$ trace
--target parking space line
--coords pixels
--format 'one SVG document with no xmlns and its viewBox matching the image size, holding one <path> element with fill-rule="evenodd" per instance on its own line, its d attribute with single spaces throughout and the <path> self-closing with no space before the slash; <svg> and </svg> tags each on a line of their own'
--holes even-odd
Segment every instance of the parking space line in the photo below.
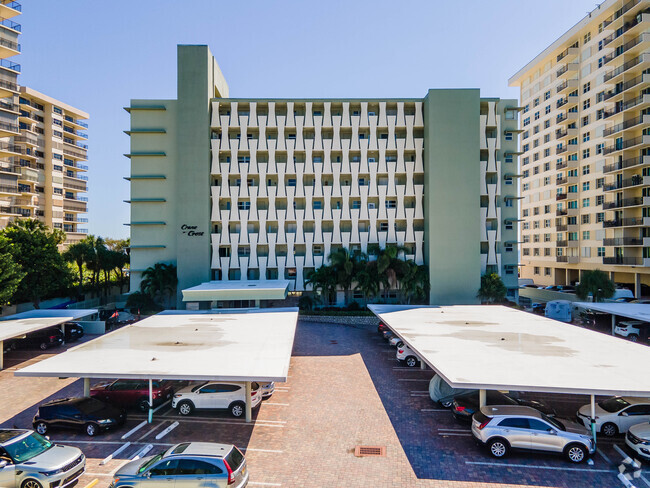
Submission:
<svg viewBox="0 0 650 488">
<path fill-rule="evenodd" d="M 169 404 L 171 404 L 171 400 L 168 400 L 160 405 L 154 409 L 152 413 L 156 413 L 157 412 L 163 407 Z"/>
<path fill-rule="evenodd" d="M 426 412 L 446 412 L 449 410 L 447 409 L 422 409 L 419 411 Z"/>
<path fill-rule="evenodd" d="M 98 484 L 99 482 L 100 481 L 96 478 L 93 480 L 84 487 L 85 488 L 91 488 Z"/>
<path fill-rule="evenodd" d="M 161 422 L 148 431 L 143 435 L 139 438 L 138 437 L 137 441 L 140 441 L 162 426 L 162 425 L 166 423 L 168 421 L 163 421 Z"/>
<path fill-rule="evenodd" d="M 147 424 L 147 421 L 145 420 L 129 431 L 122 436 L 121 439 L 125 439 L 137 431 L 145 425 Z"/>
<path fill-rule="evenodd" d="M 147 444 L 147 445 L 134 455 L 131 459 L 132 460 L 136 460 L 141 458 L 147 454 L 147 453 L 153 449 L 153 445 L 151 444 Z"/>
<path fill-rule="evenodd" d="M 560 467 L 553 466 L 531 465 L 513 463 L 503 462 L 505 463 L 487 462 L 465 461 L 465 464 L 477 465 L 492 466 L 510 468 L 515 467 L 533 469 L 553 470 L 564 471 L 571 471 L 593 473 L 610 473 L 615 472 L 618 470 L 608 469 L 596 469 L 582 468 Z"/>
<path fill-rule="evenodd" d="M 279 483 L 275 483 L 261 482 L 257 482 L 249 481 L 248 483 L 249 485 L 258 486 L 274 486 L 278 487 L 279 486 L 283 486 Z"/>
<path fill-rule="evenodd" d="M 282 406 L 289 406 L 289 404 L 287 403 L 281 403 L 267 402 L 262 403 L 265 405 Z"/>
<path fill-rule="evenodd" d="M 104 465 L 131 445 L 131 442 L 126 442 L 126 443 L 112 453 L 101 461 L 99 464 L 100 466 Z"/>
<path fill-rule="evenodd" d="M 610 465 L 612 465 L 612 461 L 610 460 L 608 456 L 607 456 L 599 449 L 597 449 L 597 453 L 602 457 L 604 461 Z M 599 440 L 598 442 L 600 442 Z"/>
<path fill-rule="evenodd" d="M 420 378 L 416 379 L 410 378 L 399 378 L 398 381 L 409 382 L 429 382 L 430 380 L 430 378 Z"/>
<path fill-rule="evenodd" d="M 243 426 L 252 427 L 256 427 L 283 428 L 286 426 L 282 424 L 272 424 L 256 421 L 250 423 L 231 421 L 233 420 L 212 419 L 208 420 L 194 419 L 190 418 L 186 419 L 185 418 L 180 421 L 183 423 L 202 423 L 221 424 Z"/>
<path fill-rule="evenodd" d="M 448 432 L 444 432 L 438 431 L 437 435 L 442 436 L 463 436 L 470 437 L 473 435 L 470 433 L 464 433 Z"/>
<path fill-rule="evenodd" d="M 179 424 L 179 423 L 180 422 L 176 421 L 170 425 L 156 436 L 154 439 L 159 440 L 166 435 L 176 428 Z"/>
<path fill-rule="evenodd" d="M 439 428 L 438 431 L 457 432 L 470 433 L 472 432 L 468 429 L 455 429 Z"/>
<path fill-rule="evenodd" d="M 429 391 L 427 390 L 414 390 L 410 391 L 411 394 L 418 393 L 425 394 L 429 394 Z"/>
<path fill-rule="evenodd" d="M 284 453 L 284 451 L 282 450 L 261 449 L 253 448 L 240 448 L 240 450 L 254 452 L 258 452 L 277 453 Z"/>
</svg>

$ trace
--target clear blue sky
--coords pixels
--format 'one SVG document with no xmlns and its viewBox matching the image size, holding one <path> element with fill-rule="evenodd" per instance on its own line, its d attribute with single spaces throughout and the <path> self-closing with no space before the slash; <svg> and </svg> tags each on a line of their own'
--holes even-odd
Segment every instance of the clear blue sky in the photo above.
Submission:
<svg viewBox="0 0 650 488">
<path fill-rule="evenodd" d="M 129 205 L 129 185 L 122 177 L 129 174 L 129 160 L 122 155 L 129 151 L 129 138 L 122 132 L 130 127 L 128 115 L 122 108 L 133 98 L 176 98 L 176 44 L 208 44 L 226 77 L 232 97 L 424 97 L 428 88 L 479 87 L 483 96 L 518 98 L 518 91 L 507 86 L 508 78 L 597 5 L 593 0 L 468 0 L 456 2 L 437 0 L 299 1 L 135 0 L 23 0 L 23 15 L 16 20 L 24 26 L 21 38 L 23 54 L 15 59 L 24 67 L 19 82 L 89 112 L 89 232 L 108 237 L 128 237 Z"/>
</svg>

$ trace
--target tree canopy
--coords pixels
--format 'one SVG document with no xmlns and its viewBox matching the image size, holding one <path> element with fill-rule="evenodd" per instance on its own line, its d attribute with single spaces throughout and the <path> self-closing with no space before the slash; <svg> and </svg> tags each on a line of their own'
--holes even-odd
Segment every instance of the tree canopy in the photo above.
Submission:
<svg viewBox="0 0 650 488">
<path fill-rule="evenodd" d="M 490 274 L 486 274 L 481 277 L 481 285 L 477 295 L 483 303 L 490 303 L 501 302 L 506 299 L 507 289 L 498 273 L 492 273 Z"/>
<path fill-rule="evenodd" d="M 13 255 L 10 249 L 12 245 L 6 237 L 0 235 L 0 306 L 8 304 L 12 299 L 21 281 L 25 275 L 20 265 L 14 260 Z"/>
<path fill-rule="evenodd" d="M 604 299 L 610 298 L 614 295 L 616 287 L 614 283 L 609 277 L 607 273 L 598 269 L 593 270 L 588 270 L 584 271 L 576 288 L 576 295 L 582 300 L 586 300 L 590 294 L 593 296 L 593 301 L 598 302 Z"/>
</svg>

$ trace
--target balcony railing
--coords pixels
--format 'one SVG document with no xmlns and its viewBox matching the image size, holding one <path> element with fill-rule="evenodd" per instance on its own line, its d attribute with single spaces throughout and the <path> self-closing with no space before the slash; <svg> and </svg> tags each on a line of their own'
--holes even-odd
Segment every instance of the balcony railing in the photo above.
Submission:
<svg viewBox="0 0 650 488">
<path fill-rule="evenodd" d="M 643 197 L 632 197 L 634 198 L 621 199 L 623 200 L 612 202 L 603 202 L 603 209 L 606 210 L 616 208 L 621 208 L 642 205 L 643 203 Z"/>
<path fill-rule="evenodd" d="M 557 147 L 556 150 L 556 155 L 562 154 L 568 150 L 568 146 L 564 146 L 562 147 Z"/>
<path fill-rule="evenodd" d="M 88 202 L 88 197 L 75 196 L 69 195 L 65 195 L 64 198 L 68 200 L 74 200 L 82 202 Z"/>
<path fill-rule="evenodd" d="M 606 137 L 621 131 L 635 126 L 644 123 L 644 115 L 622 122 L 604 130 L 603 135 Z"/>
<path fill-rule="evenodd" d="M 650 39 L 646 37 L 645 33 L 640 34 L 640 35 L 624 44 L 620 49 L 618 47 L 615 51 L 604 57 L 604 64 L 605 64 L 623 54 L 630 49 L 635 46 L 641 43 Z"/>
<path fill-rule="evenodd" d="M 560 108 L 566 104 L 567 104 L 568 100 L 567 98 L 563 98 L 558 100 L 557 100 L 556 104 L 556 108 Z"/>
<path fill-rule="evenodd" d="M 556 261 L 559 262 L 565 263 L 568 262 L 568 256 L 556 256 Z"/>
<path fill-rule="evenodd" d="M 643 143 L 644 139 L 643 135 L 632 139 L 624 140 L 613 145 L 603 149 L 603 154 L 605 155 L 610 154 L 614 152 L 626 149 Z"/>
<path fill-rule="evenodd" d="M 555 137 L 556 135 L 556 139 L 559 139 L 566 136 L 568 134 L 568 130 L 563 130 L 565 131 L 560 130 L 556 130 Z"/>
<path fill-rule="evenodd" d="M 21 51 L 21 45 L 13 41 L 7 39 L 1 38 L 0 39 L 0 45 L 19 52 Z"/>
<path fill-rule="evenodd" d="M 74 119 L 74 118 L 69 116 L 65 116 L 64 119 L 69 122 L 74 123 L 83 127 L 88 128 L 88 124 L 85 122 L 79 119 Z"/>
<path fill-rule="evenodd" d="M 20 3 L 16 1 L 8 0 L 0 0 L 0 4 L 10 8 L 19 12 L 22 12 L 22 7 Z"/>
<path fill-rule="evenodd" d="M 12 124 L 4 122 L 0 122 L 0 130 L 8 131 L 18 133 L 19 131 L 19 126 L 15 124 Z"/>
<path fill-rule="evenodd" d="M 614 183 L 605 184 L 603 188 L 605 191 L 609 191 L 621 189 L 629 187 L 641 185 L 644 183 L 644 179 L 642 175 L 635 175 L 630 178 L 625 179 Z"/>
<path fill-rule="evenodd" d="M 556 196 L 556 201 L 564 200 L 567 199 L 567 193 L 557 193 Z"/>
<path fill-rule="evenodd" d="M 556 170 L 560 170 L 565 168 L 568 166 L 568 162 L 566 161 L 562 161 L 564 162 L 557 162 L 556 165 Z"/>
<path fill-rule="evenodd" d="M 558 240 L 560 241 L 556 241 L 556 247 L 568 247 L 568 241 L 566 240 Z"/>
<path fill-rule="evenodd" d="M 557 225 L 555 229 L 557 232 L 561 232 L 566 231 L 568 226 L 563 224 L 564 225 Z"/>
<path fill-rule="evenodd" d="M 603 22 L 603 28 L 605 28 L 623 15 L 628 11 L 641 2 L 641 0 L 632 0 L 625 4 L 619 9 L 610 17 Z"/>
<path fill-rule="evenodd" d="M 603 264 L 614 265 L 643 265 L 643 258 L 635 257 L 620 257 L 603 257 Z"/>
<path fill-rule="evenodd" d="M 556 215 L 559 216 L 566 216 L 568 213 L 569 212 L 565 209 L 556 209 Z"/>
<path fill-rule="evenodd" d="M 18 188 L 18 186 L 0 185 L 0 193 L 19 193 Z"/>
<path fill-rule="evenodd" d="M 16 31 L 21 32 L 22 30 L 21 24 L 19 24 L 9 19 L 0 18 L 0 25 L 11 29 Z"/>
<path fill-rule="evenodd" d="M 613 109 L 604 113 L 604 117 L 607 118 L 617 114 L 634 107 L 635 106 L 644 102 L 644 94 L 637 97 L 624 103 L 619 104 Z"/>
<path fill-rule="evenodd" d="M 563 59 L 570 54 L 577 54 L 577 52 L 578 44 L 576 43 L 567 48 L 556 57 L 556 62 L 559 62 L 558 63 Z"/>
<path fill-rule="evenodd" d="M 567 184 L 568 180 L 568 178 L 564 177 L 566 178 L 560 178 L 556 179 L 555 185 L 562 185 Z"/>
<path fill-rule="evenodd" d="M 18 72 L 22 71 L 21 70 L 21 65 L 17 63 L 11 61 L 7 59 L 3 59 L 1 60 L 0 61 L 0 67 L 9 69 Z"/>
<path fill-rule="evenodd" d="M 616 227 L 634 226 L 643 225 L 644 219 L 641 217 L 634 217 L 632 218 L 627 218 L 619 219 L 604 221 L 603 226 L 607 228 Z"/>
<path fill-rule="evenodd" d="M 564 64 L 556 73 L 556 77 L 560 77 L 563 74 L 568 71 L 569 67 L 568 68 L 568 64 Z"/>
<path fill-rule="evenodd" d="M 644 164 L 645 160 L 645 157 L 641 156 L 640 157 L 630 158 L 626 160 L 620 161 L 607 165 L 603 166 L 603 172 L 608 173 L 614 171 L 620 170 Z"/>
<path fill-rule="evenodd" d="M 603 246 L 636 246 L 643 245 L 643 239 L 639 238 L 623 237 L 625 238 L 607 238 L 603 239 Z"/>
<path fill-rule="evenodd" d="M 88 152 L 79 150 L 71 149 L 64 147 L 63 150 L 64 154 L 68 155 L 82 159 L 87 159 L 87 153 Z"/>
<path fill-rule="evenodd" d="M 0 80 L 0 88 L 3 88 L 16 92 L 18 91 L 18 86 L 16 83 L 4 80 Z"/>
<path fill-rule="evenodd" d="M 604 75 L 604 83 L 612 79 L 631 68 L 645 61 L 645 56 L 642 54 L 627 62 L 615 69 Z"/>
</svg>

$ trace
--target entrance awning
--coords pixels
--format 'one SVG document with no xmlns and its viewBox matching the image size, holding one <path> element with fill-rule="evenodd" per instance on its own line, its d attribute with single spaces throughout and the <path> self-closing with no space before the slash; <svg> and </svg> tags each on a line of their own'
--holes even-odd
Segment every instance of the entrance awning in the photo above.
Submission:
<svg viewBox="0 0 650 488">
<path fill-rule="evenodd" d="M 650 362 L 650 348 L 579 327 L 503 306 L 482 305 L 456 306 L 410 306 L 368 305 L 370 309 L 387 325 L 428 365 L 453 387 L 489 390 L 505 390 L 596 395 L 622 395 L 650 397 L 650 376 L 646 373 Z"/>
<path fill-rule="evenodd" d="M 239 280 L 233 280 L 231 281 L 212 281 L 203 283 L 194 287 L 182 290 L 183 298 L 183 302 L 189 302 L 227 300 L 281 300 L 286 298 L 289 290 L 290 281 L 286 280 L 270 280 L 266 281 L 254 280 L 249 281 Z"/>
</svg>

